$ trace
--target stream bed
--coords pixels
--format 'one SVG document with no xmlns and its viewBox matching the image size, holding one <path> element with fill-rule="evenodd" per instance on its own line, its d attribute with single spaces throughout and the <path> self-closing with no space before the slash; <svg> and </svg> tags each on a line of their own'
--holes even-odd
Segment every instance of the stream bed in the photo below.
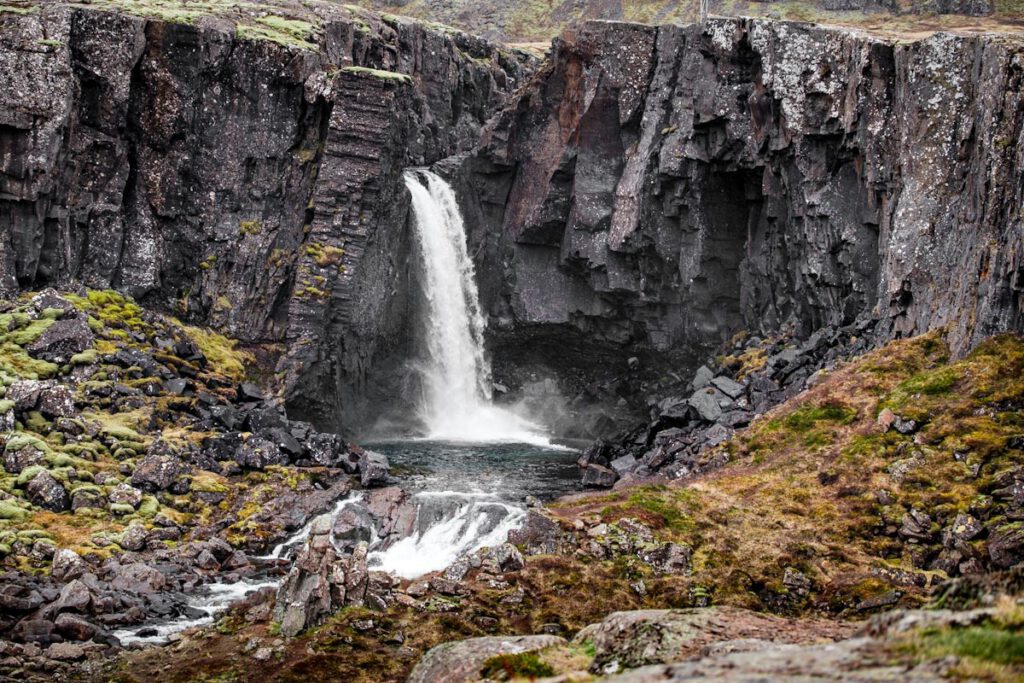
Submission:
<svg viewBox="0 0 1024 683">
<path fill-rule="evenodd" d="M 383 547 L 376 539 L 370 542 L 369 567 L 409 579 L 443 569 L 462 555 L 504 542 L 509 531 L 519 528 L 526 516 L 526 499 L 529 495 L 545 502 L 580 489 L 575 450 L 559 446 L 511 443 L 475 444 L 417 440 L 404 440 L 368 444 L 368 448 L 388 455 L 395 484 L 411 493 L 417 510 L 412 534 Z M 167 643 L 168 637 L 190 628 L 211 624 L 235 602 L 263 588 L 274 588 L 281 582 L 279 562 L 292 560 L 305 544 L 313 520 L 262 557 L 254 557 L 252 574 L 234 583 L 214 582 L 203 586 L 187 600 L 192 613 L 174 618 L 115 631 L 123 645 Z M 360 505 L 364 492 L 356 491 L 337 501 L 329 514 L 332 519 L 347 507 Z"/>
</svg>

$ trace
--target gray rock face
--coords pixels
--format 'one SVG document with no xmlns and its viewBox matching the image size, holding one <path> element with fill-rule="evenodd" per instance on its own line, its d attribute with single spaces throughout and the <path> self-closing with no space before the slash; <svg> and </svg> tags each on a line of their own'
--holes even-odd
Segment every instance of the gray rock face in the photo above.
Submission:
<svg viewBox="0 0 1024 683">
<path fill-rule="evenodd" d="M 339 557 L 331 539 L 331 523 L 329 517 L 325 516 L 316 520 L 311 528 L 307 545 L 299 555 L 278 591 L 273 618 L 280 623 L 282 636 L 293 637 L 305 629 L 319 624 L 325 616 L 347 604 L 362 604 L 364 599 L 372 604 L 371 596 L 375 597 L 378 605 L 387 605 L 386 598 L 374 592 L 368 594 L 369 577 L 366 565 L 367 547 L 365 542 L 357 545 L 351 555 Z"/>
<path fill-rule="evenodd" d="M 191 26 L 45 2 L 36 12 L 0 15 L 0 150 L 0 296 L 43 286 L 117 288 L 160 308 L 182 304 L 186 318 L 210 324 L 241 340 L 284 342 L 291 351 L 282 363 L 294 409 L 318 418 L 338 417 L 342 392 L 354 399 L 376 354 L 403 337 L 405 299 L 390 297 L 391 290 L 404 291 L 405 214 L 408 207 L 400 172 L 406 165 L 425 165 L 474 145 L 483 124 L 525 78 L 530 59 L 464 34 L 429 29 L 409 21 L 366 16 L 358 20 L 341 5 L 317 7 L 324 20 L 316 49 L 295 50 L 267 40 L 240 39 L 230 21 L 204 19 Z M 79 350 L 91 334 L 84 319 L 59 320 L 33 346 L 33 352 L 60 358 Z M 372 69 L 411 76 L 397 79 Z"/>
<path fill-rule="evenodd" d="M 70 509 L 70 497 L 64 486 L 47 471 L 43 470 L 30 480 L 25 488 L 29 500 L 36 506 L 55 512 L 61 512 Z"/>
<path fill-rule="evenodd" d="M 1024 52 L 1020 41 L 940 34 L 907 44 L 811 25 L 744 19 L 710 19 L 705 27 L 587 23 L 556 41 L 551 64 L 487 129 L 480 149 L 452 169 L 470 224 L 478 224 L 483 297 L 492 316 L 508 322 L 496 335 L 496 361 L 529 339 L 564 339 L 570 330 L 619 351 L 624 363 L 630 346 L 659 349 L 719 343 L 741 328 L 767 333 L 792 325 L 801 336 L 826 325 L 842 326 L 871 311 L 881 318 L 880 337 L 906 336 L 949 324 L 952 345 L 959 354 L 993 331 L 1024 328 L 1020 277 L 1022 226 L 1010 217 L 1020 210 L 1019 178 L 1024 140 L 1018 110 L 1023 78 L 1015 66 Z"/>
<path fill-rule="evenodd" d="M 499 636 L 478 638 L 442 644 L 428 651 L 418 663 L 408 678 L 408 683 L 465 683 L 480 680 L 480 670 L 485 661 L 492 657 L 503 654 L 517 654 L 536 651 L 549 647 L 563 645 L 566 641 L 561 637 L 550 635 L 534 635 L 532 636 Z"/>
</svg>

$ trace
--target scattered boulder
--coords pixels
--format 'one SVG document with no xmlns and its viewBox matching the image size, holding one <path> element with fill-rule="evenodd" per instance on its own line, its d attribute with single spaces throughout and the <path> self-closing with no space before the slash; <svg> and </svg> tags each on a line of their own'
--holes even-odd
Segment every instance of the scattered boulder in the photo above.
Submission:
<svg viewBox="0 0 1024 683">
<path fill-rule="evenodd" d="M 94 336 L 84 317 L 72 317 L 54 321 L 43 333 L 40 337 L 26 347 L 30 354 L 54 360 L 65 360 L 71 356 L 91 348 L 94 344 Z"/>
<path fill-rule="evenodd" d="M 86 649 L 81 645 L 74 643 L 64 642 L 62 643 L 55 643 L 46 649 L 45 656 L 49 659 L 69 662 L 82 660 L 86 655 Z"/>
<path fill-rule="evenodd" d="M 27 612 L 35 609 L 41 605 L 43 601 L 43 597 L 37 591 L 26 586 L 10 583 L 5 584 L 0 584 L 0 607 L 5 612 Z"/>
<path fill-rule="evenodd" d="M 39 396 L 44 385 L 43 382 L 36 380 L 19 380 L 8 386 L 4 396 L 5 399 L 14 403 L 15 410 L 21 413 L 33 410 L 38 404 Z"/>
<path fill-rule="evenodd" d="M 468 683 L 480 680 L 481 667 L 489 658 L 504 654 L 519 654 L 538 651 L 547 648 L 567 644 L 563 638 L 552 635 L 532 635 L 530 636 L 504 636 L 486 637 L 445 643 L 429 650 L 418 663 L 409 676 L 406 683 Z"/>
<path fill-rule="evenodd" d="M 521 528 L 510 531 L 508 535 L 508 542 L 522 548 L 528 555 L 547 554 L 555 553 L 565 540 L 565 535 L 558 523 L 535 509 L 529 509 L 526 519 Z"/>
<path fill-rule="evenodd" d="M 631 454 L 627 454 L 610 462 L 610 467 L 618 477 L 622 477 L 629 473 L 633 472 L 636 468 L 638 463 L 635 457 Z"/>
<path fill-rule="evenodd" d="M 525 565 L 525 561 L 522 554 L 516 546 L 511 543 L 506 542 L 488 551 L 487 557 L 495 562 L 502 572 L 515 571 L 522 569 Z"/>
<path fill-rule="evenodd" d="M 722 410 L 714 390 L 706 388 L 697 391 L 689 398 L 688 402 L 706 422 L 713 422 L 721 416 Z"/>
<path fill-rule="evenodd" d="M 41 413 L 52 418 L 69 418 L 77 414 L 74 402 L 74 396 L 72 391 L 67 385 L 59 384 L 43 387 L 39 394 L 38 407 Z"/>
<path fill-rule="evenodd" d="M 239 401 L 248 402 L 259 402 L 265 400 L 265 396 L 262 390 L 256 385 L 252 383 L 244 382 L 238 388 L 238 395 Z"/>
<path fill-rule="evenodd" d="M 109 492 L 108 497 L 110 503 L 130 506 L 137 509 L 142 500 L 142 492 L 135 488 L 125 483 L 121 483 L 116 486 Z"/>
<path fill-rule="evenodd" d="M 1024 522 L 1015 522 L 997 527 L 990 535 L 987 544 L 988 553 L 993 564 L 998 568 L 1008 569 L 1024 561 Z"/>
<path fill-rule="evenodd" d="M 93 599 L 93 595 L 86 583 L 81 579 L 74 579 L 68 583 L 62 588 L 58 598 L 48 609 L 52 609 L 52 614 L 58 614 L 65 611 L 80 612 L 86 611 Z"/>
<path fill-rule="evenodd" d="M 167 584 L 167 579 L 161 572 L 149 565 L 141 562 L 118 565 L 113 569 L 113 578 L 110 583 L 112 589 L 139 594 L 147 594 L 156 592 L 165 588 Z"/>
<path fill-rule="evenodd" d="M 11 474 L 17 474 L 29 467 L 41 464 L 44 459 L 45 453 L 34 444 L 27 442 L 19 447 L 17 442 L 8 442 L 7 447 L 4 451 L 3 456 L 3 464 L 5 471 Z"/>
<path fill-rule="evenodd" d="M 90 640 L 98 633 L 99 629 L 96 625 L 79 616 L 67 613 L 63 613 L 58 615 L 54 621 L 55 630 L 61 635 L 70 640 L 77 641 L 86 641 Z"/>
<path fill-rule="evenodd" d="M 362 486 L 367 487 L 377 486 L 385 484 L 388 476 L 389 466 L 387 457 L 383 454 L 371 451 L 363 451 L 359 459 L 358 469 Z"/>
<path fill-rule="evenodd" d="M 147 540 L 148 533 L 144 526 L 140 524 L 132 524 L 122 533 L 120 544 L 125 550 L 135 551 L 139 551 L 145 548 Z"/>
<path fill-rule="evenodd" d="M 250 469 L 263 469 L 268 466 L 287 464 L 287 459 L 276 444 L 261 436 L 253 434 L 243 441 L 235 454 L 234 459 L 240 466 Z"/>
<path fill-rule="evenodd" d="M 29 501 L 34 505 L 53 512 L 61 512 L 70 509 L 70 497 L 65 487 L 46 470 L 42 470 L 29 481 L 25 488 Z"/>
<path fill-rule="evenodd" d="M 717 376 L 711 382 L 712 385 L 734 400 L 737 399 L 745 393 L 745 386 L 725 376 Z"/>
<path fill-rule="evenodd" d="M 584 486 L 593 487 L 600 487 L 604 488 L 612 486 L 619 478 L 615 471 L 597 464 L 589 464 L 584 471 L 582 482 Z"/>
<path fill-rule="evenodd" d="M 188 473 L 189 468 L 176 457 L 168 455 L 147 455 L 137 466 L 131 478 L 131 484 L 141 490 L 151 492 L 155 492 L 170 489 L 180 477 Z"/>
<path fill-rule="evenodd" d="M 56 551 L 51 562 L 51 574 L 52 578 L 58 581 L 69 581 L 80 577 L 88 571 L 88 567 L 79 555 L 70 549 L 63 548 Z"/>
</svg>

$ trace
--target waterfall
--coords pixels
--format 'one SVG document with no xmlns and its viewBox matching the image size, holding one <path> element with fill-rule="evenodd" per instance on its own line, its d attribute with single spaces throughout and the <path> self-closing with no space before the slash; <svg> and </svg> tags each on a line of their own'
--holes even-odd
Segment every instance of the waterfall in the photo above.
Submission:
<svg viewBox="0 0 1024 683">
<path fill-rule="evenodd" d="M 424 425 L 428 439 L 458 442 L 521 442 L 545 445 L 549 443 L 538 427 L 522 417 L 491 404 L 491 369 L 484 350 L 485 321 L 480 307 L 473 263 L 468 252 L 465 227 L 454 193 L 445 181 L 431 171 L 418 170 L 405 173 L 405 181 L 411 195 L 415 233 L 422 258 L 424 295 L 427 301 L 424 335 L 428 359 L 422 368 L 423 394 L 419 407 L 419 416 Z"/>
</svg>

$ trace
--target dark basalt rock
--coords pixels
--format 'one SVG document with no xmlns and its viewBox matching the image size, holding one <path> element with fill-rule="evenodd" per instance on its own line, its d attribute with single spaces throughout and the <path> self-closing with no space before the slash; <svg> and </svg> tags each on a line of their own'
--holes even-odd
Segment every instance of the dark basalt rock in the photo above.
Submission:
<svg viewBox="0 0 1024 683">
<path fill-rule="evenodd" d="M 242 468 L 257 469 L 262 469 L 270 465 L 279 465 L 287 463 L 287 458 L 276 444 L 258 435 L 251 435 L 242 442 L 233 458 Z"/>
<path fill-rule="evenodd" d="M 136 487 L 145 491 L 152 492 L 170 489 L 178 480 L 190 470 L 180 459 L 171 455 L 161 455 L 151 454 L 142 459 L 137 466 L 131 478 L 131 484 Z"/>
<path fill-rule="evenodd" d="M 406 196 L 400 172 L 409 165 L 425 165 L 473 146 L 484 123 L 526 77 L 532 59 L 469 36 L 369 14 L 357 19 L 344 7 L 317 6 L 324 20 L 316 49 L 297 50 L 270 41 L 240 38 L 230 20 L 179 24 L 45 2 L 33 13 L 0 15 L 0 149 L 6 150 L 0 163 L 0 296 L 43 286 L 113 288 L 197 322 L 209 324 L 244 342 L 284 344 L 285 395 L 293 410 L 332 425 L 357 423 L 359 398 L 375 385 L 366 379 L 382 352 L 402 344 L 408 317 L 405 298 L 391 293 L 407 291 Z M 57 321 L 32 348 L 43 356 L 62 357 L 81 349 L 90 334 L 85 318 Z M 162 338 L 162 349 L 202 368 L 205 358 L 187 338 Z M 263 392 L 242 385 L 243 400 L 263 401 Z"/>
<path fill-rule="evenodd" d="M 46 329 L 40 337 L 26 347 L 29 352 L 39 357 L 57 361 L 64 361 L 74 354 L 79 353 L 92 346 L 94 342 L 93 334 L 84 318 L 80 317 L 75 317 L 70 319 L 61 319 L 56 321 Z"/>
<path fill-rule="evenodd" d="M 61 512 L 70 509 L 70 498 L 64 486 L 47 471 L 43 470 L 37 474 L 27 484 L 25 489 L 29 499 L 36 506 L 55 512 Z"/>
<path fill-rule="evenodd" d="M 386 483 L 388 477 L 389 465 L 387 457 L 383 454 L 371 451 L 363 451 L 359 457 L 358 468 L 360 476 L 360 480 L 363 487 L 369 487 L 382 485 Z"/>
<path fill-rule="evenodd" d="M 492 121 L 475 153 L 437 166 L 456 186 L 478 256 L 483 304 L 491 316 L 493 353 L 499 378 L 506 362 L 564 376 L 567 366 L 591 379 L 639 355 L 641 369 L 657 366 L 657 353 L 682 348 L 709 350 L 742 329 L 766 336 L 788 329 L 801 338 L 820 328 L 835 329 L 868 317 L 878 318 L 877 332 L 865 342 L 911 335 L 948 325 L 952 350 L 961 355 L 992 332 L 1024 329 L 1020 259 L 1019 193 L 1022 123 L 1015 113 L 1024 77 L 1014 66 L 1024 51 L 1019 41 L 937 34 L 910 44 L 808 24 L 712 18 L 703 26 L 647 26 L 604 22 L 584 23 L 555 41 L 550 64 Z M 773 358 L 774 381 L 785 389 L 810 377 L 802 357 L 832 344 L 827 332 Z M 758 390 L 751 403 L 762 405 L 766 391 Z M 714 379 L 702 376 L 694 391 Z"/>
</svg>

